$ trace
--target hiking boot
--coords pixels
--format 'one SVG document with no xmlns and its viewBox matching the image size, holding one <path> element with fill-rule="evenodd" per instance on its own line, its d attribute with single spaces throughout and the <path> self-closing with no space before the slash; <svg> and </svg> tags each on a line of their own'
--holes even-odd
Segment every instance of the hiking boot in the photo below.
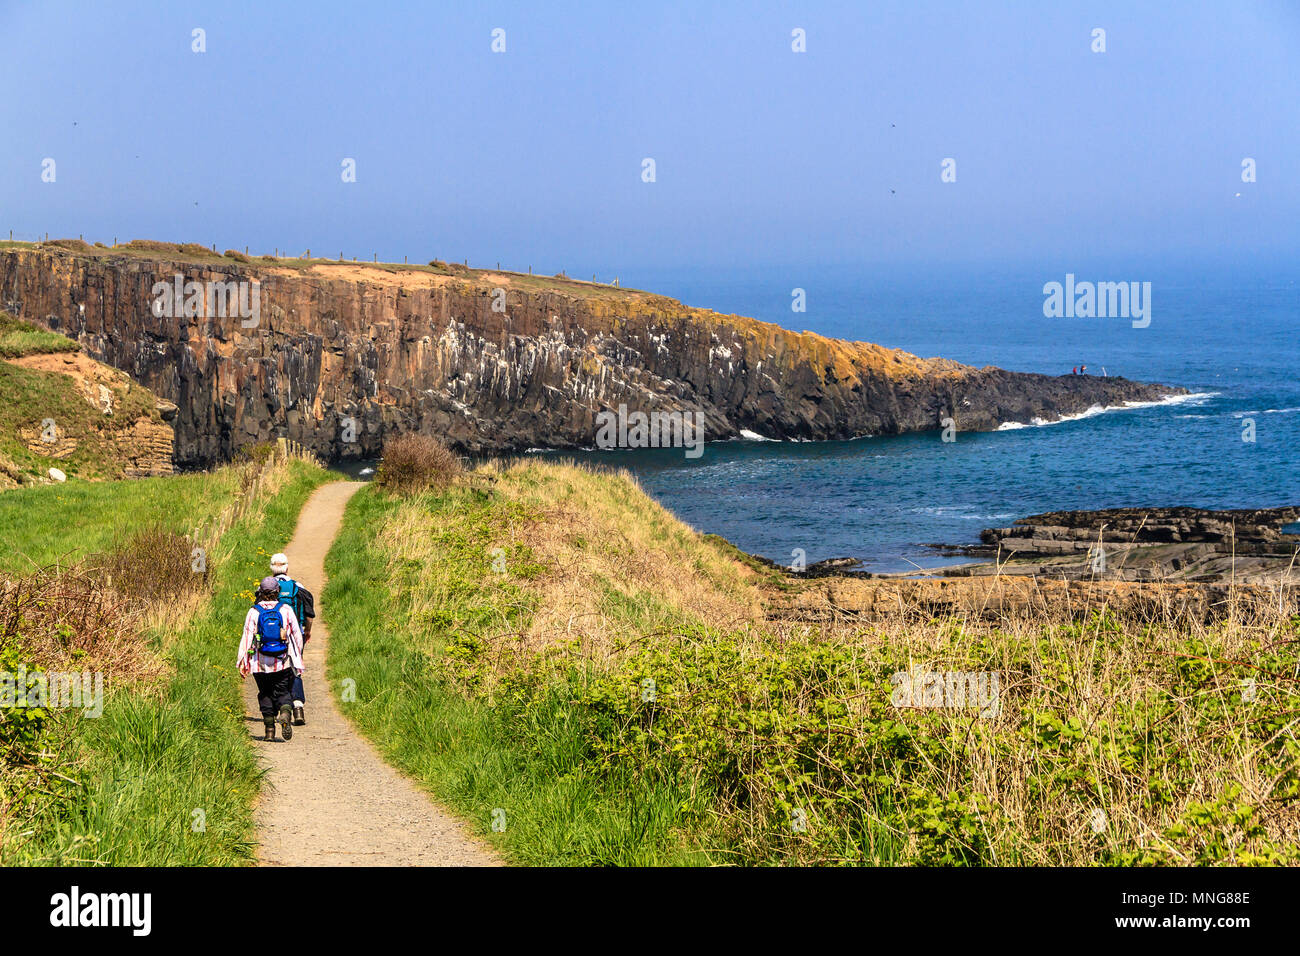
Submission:
<svg viewBox="0 0 1300 956">
<path fill-rule="evenodd" d="M 291 740 L 293 733 L 292 709 L 290 705 L 284 705 L 280 708 L 278 720 L 282 728 L 283 737 L 285 741 Z"/>
<path fill-rule="evenodd" d="M 264 718 L 264 741 L 274 741 L 276 738 L 276 724 L 274 718 Z"/>
<path fill-rule="evenodd" d="M 305 713 L 303 705 L 295 705 L 293 709 L 294 724 L 299 725 L 305 725 Z"/>
</svg>

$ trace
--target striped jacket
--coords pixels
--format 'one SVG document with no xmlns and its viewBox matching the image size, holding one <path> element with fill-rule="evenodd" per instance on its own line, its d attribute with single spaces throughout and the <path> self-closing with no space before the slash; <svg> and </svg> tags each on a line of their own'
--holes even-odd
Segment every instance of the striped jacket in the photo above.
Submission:
<svg viewBox="0 0 1300 956">
<path fill-rule="evenodd" d="M 259 615 L 258 608 L 274 608 L 277 601 L 263 601 L 247 610 L 236 665 L 242 674 L 255 673 L 275 673 L 292 666 L 300 673 L 304 671 L 303 657 L 303 638 L 300 625 L 291 607 L 287 605 L 279 605 L 289 651 L 283 657 L 276 657 L 259 653 L 250 653 L 254 650 Z"/>
</svg>

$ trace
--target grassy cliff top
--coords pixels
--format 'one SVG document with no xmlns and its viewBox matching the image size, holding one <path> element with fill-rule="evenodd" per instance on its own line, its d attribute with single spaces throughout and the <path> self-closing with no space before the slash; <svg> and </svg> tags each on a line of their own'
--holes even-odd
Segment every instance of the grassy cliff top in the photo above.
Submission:
<svg viewBox="0 0 1300 956">
<path fill-rule="evenodd" d="M 259 274 L 331 279 L 396 287 L 407 290 L 448 287 L 488 292 L 500 288 L 535 296 L 556 296 L 597 314 L 614 318 L 650 313 L 663 322 L 710 326 L 756 341 L 766 350 L 804 352 L 819 366 L 833 370 L 840 379 L 852 380 L 856 369 L 872 369 L 891 377 L 963 374 L 971 368 L 943 358 L 923 358 L 904 351 L 865 342 L 834 339 L 807 331 L 795 331 L 762 320 L 685 305 L 677 299 L 651 292 L 559 275 L 546 276 L 508 270 L 471 268 L 464 264 L 433 260 L 427 264 L 374 262 L 341 259 L 247 255 L 234 249 L 220 253 L 201 244 L 135 240 L 111 246 L 93 245 L 77 239 L 62 239 L 39 243 L 0 241 L 0 249 L 26 249 L 53 255 L 123 260 L 174 262 L 232 273 L 247 269 Z"/>
<path fill-rule="evenodd" d="M 45 481 L 51 467 L 60 469 L 69 477 L 96 479 L 125 477 L 123 449 L 145 439 L 135 429 L 165 431 L 157 396 L 122 373 L 82 355 L 76 342 L 0 311 L 0 488 Z"/>
<path fill-rule="evenodd" d="M 612 284 L 572 278 L 563 273 L 550 276 L 501 269 L 471 268 L 466 264 L 435 259 L 425 263 L 402 263 L 323 257 L 260 255 L 231 250 L 219 251 L 200 244 L 137 239 L 115 245 L 91 244 L 78 239 L 58 239 L 45 242 L 0 241 L 0 250 L 23 249 L 96 258 L 123 258 L 139 260 L 164 260 L 209 267 L 247 266 L 285 270 L 304 274 L 316 271 L 360 280 L 389 281 L 400 275 L 414 280 L 424 276 L 427 286 L 438 286 L 440 278 L 458 278 L 494 287 L 506 278 L 508 286 L 536 293 L 548 292 L 583 297 L 595 296 L 631 300 L 647 298 L 680 305 L 670 298 Z"/>
</svg>

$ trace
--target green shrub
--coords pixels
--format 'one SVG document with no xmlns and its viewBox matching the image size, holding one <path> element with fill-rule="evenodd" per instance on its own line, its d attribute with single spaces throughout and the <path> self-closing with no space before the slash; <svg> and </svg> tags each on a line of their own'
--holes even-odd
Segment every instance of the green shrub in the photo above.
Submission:
<svg viewBox="0 0 1300 956">
<path fill-rule="evenodd" d="M 275 442 L 267 441 L 256 441 L 241 446 L 232 457 L 232 461 L 237 464 L 253 463 L 259 465 L 264 464 L 276 454 L 277 446 Z"/>
</svg>

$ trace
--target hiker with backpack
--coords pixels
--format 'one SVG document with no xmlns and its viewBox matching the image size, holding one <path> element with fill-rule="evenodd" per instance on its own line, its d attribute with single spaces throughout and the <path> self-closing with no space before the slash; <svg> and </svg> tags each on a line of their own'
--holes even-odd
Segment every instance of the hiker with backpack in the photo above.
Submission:
<svg viewBox="0 0 1300 956">
<path fill-rule="evenodd" d="M 257 684 L 259 708 L 263 716 L 265 741 L 275 740 L 277 722 L 281 725 L 285 741 L 292 739 L 292 691 L 294 679 L 303 671 L 303 635 L 293 608 L 280 600 L 281 582 L 273 577 L 265 577 L 259 584 L 254 605 L 247 611 L 238 656 L 237 665 L 242 677 L 252 673 Z"/>
<path fill-rule="evenodd" d="M 302 628 L 304 649 L 306 644 L 310 639 L 314 615 L 314 598 L 312 593 L 288 575 L 288 559 L 284 553 L 277 553 L 271 557 L 270 566 L 272 573 L 280 583 L 279 600 L 292 608 Z M 301 725 L 305 724 L 305 694 L 301 673 L 293 680 L 292 697 L 293 718 L 295 724 Z"/>
</svg>

